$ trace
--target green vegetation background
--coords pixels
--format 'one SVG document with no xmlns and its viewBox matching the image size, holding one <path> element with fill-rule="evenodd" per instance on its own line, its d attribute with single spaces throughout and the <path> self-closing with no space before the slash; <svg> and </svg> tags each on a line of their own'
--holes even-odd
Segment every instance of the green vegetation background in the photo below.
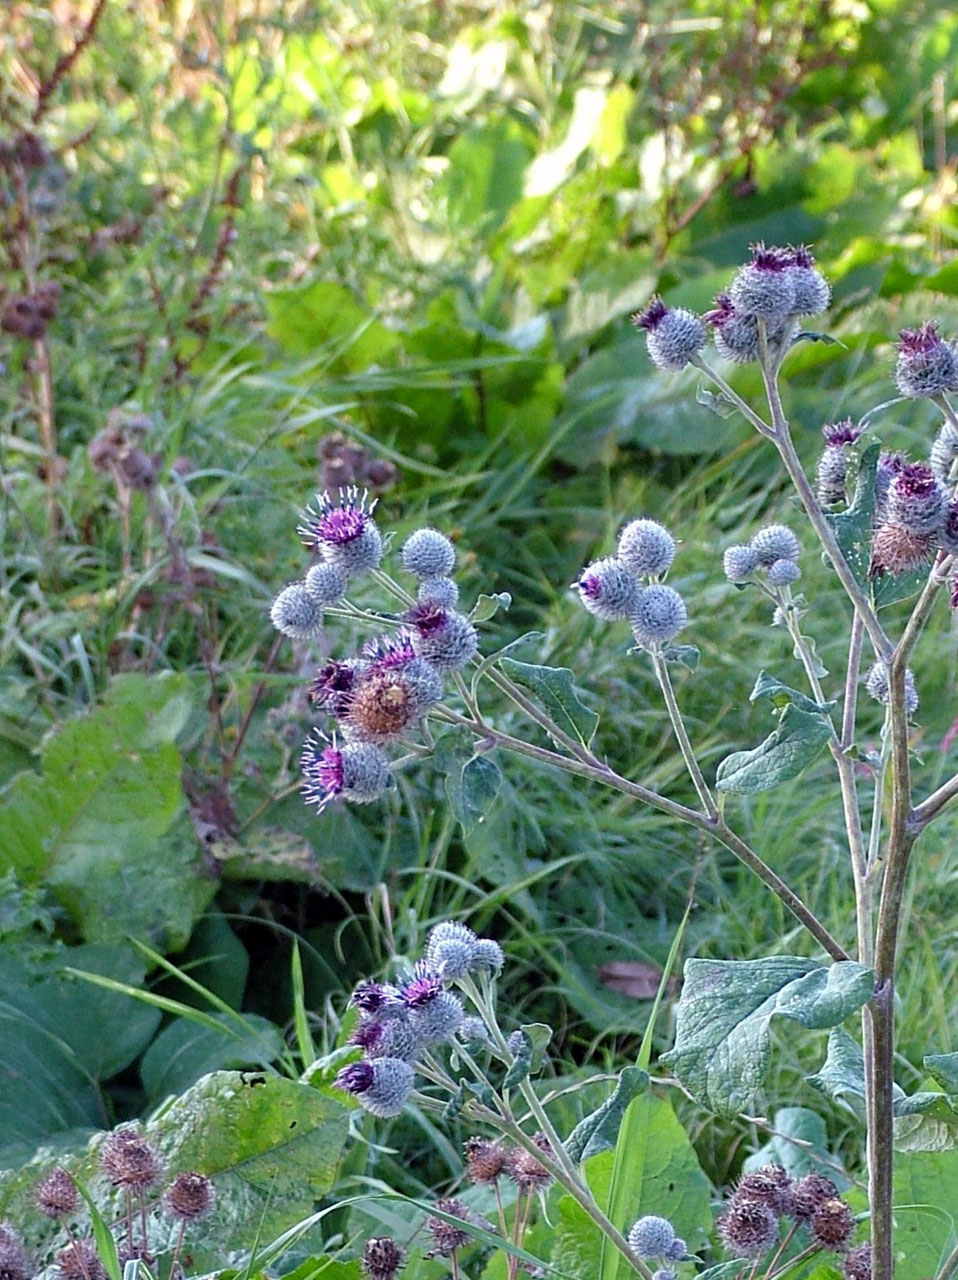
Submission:
<svg viewBox="0 0 958 1280">
<path fill-rule="evenodd" d="M 627 317 L 657 289 L 671 302 L 704 309 L 755 240 L 811 243 L 835 290 L 827 329 L 841 343 L 803 345 L 787 362 L 788 407 L 804 457 L 813 466 L 821 426 L 889 399 L 895 332 L 929 316 L 958 329 L 954 155 L 958 154 L 958 16 L 937 5 L 883 0 L 550 4 L 354 0 L 347 3 L 106 4 L 94 37 L 56 84 L 36 129 L 48 157 L 31 175 L 29 225 L 17 223 L 17 192 L 4 180 L 4 297 L 24 291 L 26 270 L 62 289 L 47 335 L 58 462 L 43 454 L 37 343 L 3 332 L 0 395 L 0 787 L 0 992 L 12 1072 L 0 1111 L 0 1162 L 14 1170 L 42 1143 L 69 1144 L 185 1090 L 210 1068 L 296 1058 L 291 942 L 298 939 L 316 1050 L 333 1047 L 350 985 L 394 954 L 414 954 L 431 922 L 458 913 L 501 940 L 510 958 L 502 998 L 519 1020 L 550 1022 L 566 1063 L 618 1066 L 635 1054 L 656 980 L 694 884 L 695 904 L 682 952 L 738 958 L 807 946 L 792 924 L 725 855 L 627 802 L 506 759 L 504 788 L 483 822 L 464 835 L 450 813 L 443 774 L 428 761 L 406 775 L 391 804 L 315 818 L 296 796 L 297 753 L 310 722 L 302 688 L 318 654 L 349 649 L 358 635 L 335 627 L 313 652 L 274 642 L 266 613 L 272 594 L 306 564 L 294 532 L 298 510 L 355 445 L 351 466 L 379 483 L 381 524 L 399 537 L 427 519 L 457 538 L 465 597 L 508 590 L 514 605 L 484 628 L 485 652 L 535 630 L 537 660 L 573 667 L 585 700 L 603 716 L 598 743 L 616 765 L 681 798 L 688 790 L 647 670 L 626 652 L 628 636 L 585 616 L 563 588 L 630 515 L 654 514 L 682 538 L 673 581 L 687 598 L 700 668 L 680 678 L 680 696 L 705 766 L 766 735 L 765 713 L 746 699 L 760 664 L 794 680 L 789 647 L 760 602 L 724 583 L 720 551 L 769 516 L 798 521 L 770 452 L 735 418 L 721 419 L 697 401 L 697 377 L 654 371 Z M 958 847 L 947 823 L 924 844 L 905 923 L 900 1082 L 914 1089 L 922 1053 L 954 1050 Z M 854 931 L 834 793 L 825 765 L 740 812 L 750 839 L 844 940 Z M 9 5 L 0 18 L 0 105 L 6 138 L 29 129 L 37 93 L 93 6 Z M 920 749 L 931 778 L 954 771 L 955 643 L 942 616 L 918 661 Z M 257 1031 L 252 1044 L 198 1025 L 68 977 L 67 968 L 92 971 L 208 1011 L 209 1000 L 157 965 L 164 954 Z M 458 1173 L 455 1146 L 429 1129 L 406 1128 L 404 1160 L 370 1155 L 376 1175 L 422 1195 Z M 157 476 L 150 494 L 124 488 L 88 449 L 118 414 L 145 417 L 139 441 Z M 817 1051 L 782 1043 L 766 1109 L 803 1103 L 824 1116 L 832 1149 L 845 1145 L 849 1119 L 802 1083 Z M 706 1172 L 722 1186 L 762 1134 L 717 1123 L 676 1098 Z M 833 673 L 843 662 L 840 596 L 809 545 L 804 565 L 809 629 Z M 923 457 L 935 426 L 929 409 L 909 403 L 875 420 L 886 441 Z M 612 989 L 605 964 L 637 963 L 638 994 Z M 735 388 L 756 395 L 757 374 L 739 370 Z"/>
</svg>

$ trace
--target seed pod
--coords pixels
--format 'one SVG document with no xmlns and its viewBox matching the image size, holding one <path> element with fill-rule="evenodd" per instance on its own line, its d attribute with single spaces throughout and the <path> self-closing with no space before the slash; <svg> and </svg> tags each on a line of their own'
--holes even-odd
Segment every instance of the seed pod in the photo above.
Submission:
<svg viewBox="0 0 958 1280">
<path fill-rule="evenodd" d="M 19 1233 L 7 1222 L 0 1222 L 0 1276 L 5 1280 L 27 1280 L 33 1273 L 30 1259 Z"/>
<path fill-rule="evenodd" d="M 479 1184 L 488 1184 L 495 1183 L 505 1170 L 508 1152 L 501 1142 L 475 1137 L 467 1139 L 464 1147 L 468 1174 L 472 1181 Z"/>
<path fill-rule="evenodd" d="M 542 1191 L 552 1183 L 552 1176 L 533 1154 L 524 1148 L 517 1147 L 509 1152 L 506 1164 L 506 1174 L 521 1191 Z M 544 1134 L 538 1133 L 532 1139 L 544 1154 L 551 1154 L 552 1149 Z"/>
<path fill-rule="evenodd" d="M 792 1180 L 785 1169 L 778 1165 L 768 1165 L 760 1169 L 744 1174 L 737 1185 L 733 1198 L 735 1202 L 747 1200 L 764 1205 L 778 1216 L 789 1213 L 792 1207 L 793 1191 Z"/>
<path fill-rule="evenodd" d="M 845 1280 L 872 1280 L 872 1249 L 870 1243 L 865 1243 L 849 1251 L 844 1259 L 843 1270 Z"/>
<path fill-rule="evenodd" d="M 391 1237 L 377 1237 L 366 1240 L 361 1266 L 364 1274 L 371 1280 L 393 1280 L 405 1262 L 404 1252 Z"/>
<path fill-rule="evenodd" d="M 832 1180 L 817 1172 L 811 1172 L 796 1181 L 793 1188 L 793 1203 L 791 1215 L 798 1222 L 809 1223 L 817 1210 L 821 1205 L 838 1197 L 837 1188 Z"/>
<path fill-rule="evenodd" d="M 810 1225 L 814 1240 L 824 1248 L 838 1252 L 845 1252 L 854 1232 L 855 1218 L 850 1208 L 841 1199 L 835 1198 L 826 1201 L 817 1208 L 811 1219 Z"/>
<path fill-rule="evenodd" d="M 754 1201 L 733 1199 L 724 1215 L 718 1222 L 719 1233 L 726 1244 L 737 1256 L 757 1258 L 765 1254 L 778 1239 L 778 1219 L 774 1212 L 765 1205 Z"/>
<path fill-rule="evenodd" d="M 133 1129 L 122 1128 L 110 1133 L 100 1151 L 100 1162 L 105 1173 L 114 1186 L 136 1191 L 147 1190 L 155 1186 L 161 1175 L 161 1166 L 159 1158 L 150 1143 Z"/>
<path fill-rule="evenodd" d="M 471 1237 L 469 1232 L 442 1218 L 431 1216 L 426 1219 L 425 1225 L 432 1238 L 432 1244 L 427 1256 L 449 1257 L 468 1243 Z M 447 1214 L 464 1222 L 469 1221 L 469 1211 L 457 1198 L 444 1198 L 436 1201 L 436 1208 Z"/>
<path fill-rule="evenodd" d="M 57 1168 L 39 1183 L 36 1192 L 36 1203 L 41 1212 L 52 1219 L 58 1220 L 69 1216 L 76 1208 L 79 1202 L 79 1193 L 72 1177 L 65 1169 Z"/>
<path fill-rule="evenodd" d="M 193 1223 L 203 1220 L 211 1214 L 215 1204 L 215 1190 L 213 1184 L 209 1178 L 197 1172 L 185 1172 L 176 1175 L 163 1197 L 163 1206 L 168 1215 L 175 1220 L 186 1223 Z"/>
</svg>

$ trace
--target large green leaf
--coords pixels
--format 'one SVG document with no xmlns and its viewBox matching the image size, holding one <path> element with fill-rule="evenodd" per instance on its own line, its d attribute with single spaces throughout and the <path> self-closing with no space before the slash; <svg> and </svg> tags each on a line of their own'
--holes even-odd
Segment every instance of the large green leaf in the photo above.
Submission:
<svg viewBox="0 0 958 1280">
<path fill-rule="evenodd" d="M 125 675 L 116 679 L 101 707 L 66 723 L 46 740 L 42 754 L 43 774 L 23 773 L 12 782 L 0 812 L 0 850 L 25 884 L 44 882 L 90 941 L 113 941 L 133 933 L 174 949 L 185 945 L 194 923 L 215 892 L 215 881 L 202 865 L 189 822 L 182 816 L 181 761 L 175 742 L 187 722 L 192 703 L 186 677 Z"/>
<path fill-rule="evenodd" d="M 820 1172 L 832 1179 L 840 1189 L 847 1188 L 849 1182 L 832 1152 L 824 1119 L 806 1107 L 785 1107 L 777 1110 L 772 1117 L 772 1130 L 768 1142 L 746 1159 L 744 1167 L 747 1171 L 761 1168 L 771 1163 L 782 1165 L 795 1179 L 811 1172 Z"/>
<path fill-rule="evenodd" d="M 140 1069 L 141 1078 L 151 1101 L 156 1102 L 170 1095 L 182 1092 L 206 1074 L 219 1069 L 270 1065 L 282 1052 L 283 1040 L 278 1028 L 266 1019 L 252 1014 L 242 1015 L 248 1031 L 243 1030 L 236 1018 L 222 1012 L 206 1015 L 223 1026 L 220 1032 L 205 1023 L 201 1024 L 184 1017 L 176 1019 L 155 1039 L 144 1056 Z"/>
<path fill-rule="evenodd" d="M 716 774 L 716 789 L 729 793 L 752 794 L 773 788 L 781 782 L 796 777 L 816 758 L 832 732 L 832 726 L 827 717 L 819 712 L 808 712 L 789 702 L 783 710 L 779 725 L 770 736 L 754 749 L 732 753 L 719 763 Z"/>
<path fill-rule="evenodd" d="M 465 227 L 474 233 L 477 226 L 482 225 L 487 229 L 499 225 L 522 194 L 523 178 L 531 156 L 530 137 L 515 120 L 503 118 L 469 129 L 460 135 L 449 150 L 449 166 L 442 185 L 447 199 L 450 220 L 454 226 Z"/>
<path fill-rule="evenodd" d="M 647 1090 L 649 1083 L 648 1072 L 630 1065 L 623 1070 L 611 1095 L 590 1115 L 583 1119 L 567 1137 L 565 1144 L 569 1156 L 576 1161 L 586 1160 L 604 1150 L 614 1148 L 623 1118 L 632 1100 Z"/>
<path fill-rule="evenodd" d="M 517 683 L 532 691 L 542 706 L 562 730 L 589 746 L 598 726 L 598 715 L 583 704 L 573 682 L 573 673 L 568 669 L 529 664 L 505 656 L 500 662 L 501 670 Z"/>
<path fill-rule="evenodd" d="M 469 837 L 478 825 L 485 821 L 487 813 L 496 800 L 502 781 L 498 766 L 485 755 L 477 753 L 475 738 L 467 729 L 455 729 L 445 734 L 439 739 L 434 758 L 437 771 L 445 775 L 445 790 L 453 813 L 462 826 L 465 836 Z"/>
<path fill-rule="evenodd" d="M 875 975 L 865 966 L 849 961 L 823 966 L 798 956 L 776 956 L 743 962 L 692 959 L 686 962 L 684 987 L 677 1008 L 675 1048 L 663 1057 L 698 1101 L 720 1114 L 733 1115 L 747 1109 L 759 1092 L 767 1070 L 770 1053 L 770 1024 L 775 1017 L 785 1017 L 809 1029 L 829 1029 L 840 1024 L 871 997 Z"/>
</svg>

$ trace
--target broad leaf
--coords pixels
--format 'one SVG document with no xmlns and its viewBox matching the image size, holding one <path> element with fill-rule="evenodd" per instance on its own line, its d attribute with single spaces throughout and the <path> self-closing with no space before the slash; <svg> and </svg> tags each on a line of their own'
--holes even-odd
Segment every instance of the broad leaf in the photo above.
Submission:
<svg viewBox="0 0 958 1280">
<path fill-rule="evenodd" d="M 790 704 L 810 713 L 828 714 L 837 704 L 833 701 L 821 704 L 817 703 L 802 693 L 784 684 L 765 670 L 761 670 L 750 696 L 750 701 L 754 702 L 761 698 L 768 698 L 776 708 L 782 710 Z"/>
<path fill-rule="evenodd" d="M 782 782 L 798 776 L 817 756 L 833 731 L 828 718 L 818 712 L 810 713 L 790 703 L 783 710 L 779 727 L 755 749 L 733 753 L 720 762 L 716 774 L 716 789 L 729 793 L 752 794 L 770 789 Z"/>
<path fill-rule="evenodd" d="M 632 1065 L 623 1069 L 612 1094 L 593 1113 L 582 1120 L 569 1135 L 564 1144 L 569 1155 L 575 1161 L 586 1160 L 604 1150 L 614 1148 L 623 1118 L 631 1100 L 648 1089 L 649 1081 L 648 1073 Z"/>
<path fill-rule="evenodd" d="M 212 1071 L 229 1068 L 269 1066 L 282 1052 L 283 1040 L 278 1028 L 264 1018 L 251 1014 L 242 1015 L 249 1031 L 244 1033 L 237 1019 L 222 1013 L 213 1013 L 208 1016 L 223 1026 L 219 1033 L 210 1026 L 179 1018 L 169 1024 L 154 1041 L 144 1056 L 140 1069 L 141 1078 L 152 1103 L 182 1092 Z"/>
<path fill-rule="evenodd" d="M 697 1100 L 719 1114 L 733 1115 L 747 1109 L 762 1087 L 770 1055 L 770 1027 L 773 1017 L 785 1017 L 809 1029 L 829 1029 L 840 1024 L 871 997 L 875 975 L 866 967 L 850 961 L 823 966 L 799 957 L 776 956 L 743 962 L 690 959 L 685 966 L 685 981 L 676 1012 L 675 1048 L 663 1057 Z"/>
<path fill-rule="evenodd" d="M 507 611 L 511 606 L 512 598 L 509 592 L 499 592 L 491 594 L 480 594 L 469 616 L 472 621 L 481 623 L 489 620 L 494 617 L 499 610 Z"/>
<path fill-rule="evenodd" d="M 493 760 L 486 755 L 477 753 L 474 736 L 467 729 L 457 729 L 444 734 L 438 741 L 434 758 L 437 770 L 445 775 L 445 790 L 452 810 L 467 837 L 485 820 L 488 811 L 497 798 L 502 782 L 500 770 Z"/>
<path fill-rule="evenodd" d="M 958 1053 L 927 1055 L 923 1058 L 923 1064 L 925 1068 L 946 1092 L 958 1095 Z"/>
<path fill-rule="evenodd" d="M 585 747 L 590 745 L 598 724 L 598 715 L 583 704 L 573 682 L 573 673 L 565 668 L 556 668 L 525 663 L 507 657 L 500 660 L 501 668 L 512 680 L 533 692 L 541 705 L 564 732 L 577 738 Z"/>
<path fill-rule="evenodd" d="M 824 1119 L 816 1113 L 804 1107 L 779 1108 L 772 1117 L 772 1132 L 767 1143 L 746 1159 L 744 1166 L 746 1171 L 759 1169 L 771 1163 L 781 1165 L 796 1179 L 810 1172 L 820 1172 L 827 1176 L 843 1191 L 851 1182 L 836 1164 Z"/>
</svg>

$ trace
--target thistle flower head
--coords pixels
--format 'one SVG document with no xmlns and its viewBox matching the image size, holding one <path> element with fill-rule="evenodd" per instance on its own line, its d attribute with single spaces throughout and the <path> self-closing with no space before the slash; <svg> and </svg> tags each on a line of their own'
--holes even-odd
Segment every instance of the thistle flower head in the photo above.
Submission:
<svg viewBox="0 0 958 1280">
<path fill-rule="evenodd" d="M 0 1222 L 0 1276 L 5 1280 L 26 1280 L 34 1273 L 29 1256 L 20 1236 L 9 1222 Z"/>
<path fill-rule="evenodd" d="M 685 308 L 670 308 L 658 297 L 654 297 L 644 310 L 632 317 L 634 323 L 646 332 L 646 341 L 649 357 L 656 366 L 664 371 L 678 371 L 685 368 L 689 362 L 705 345 L 706 333 L 703 323 L 697 315 Z"/>
<path fill-rule="evenodd" d="M 477 942 L 477 938 L 473 931 L 463 924 L 452 921 L 439 922 L 430 932 L 425 951 L 425 962 L 435 973 L 448 980 L 464 977 L 472 968 Z"/>
<path fill-rule="evenodd" d="M 958 501 L 952 501 L 946 507 L 940 528 L 938 538 L 941 549 L 950 555 L 958 554 Z"/>
<path fill-rule="evenodd" d="M 628 1233 L 628 1241 L 630 1246 L 640 1258 L 663 1258 L 667 1256 L 676 1239 L 676 1232 L 668 1219 L 655 1215 L 644 1215 L 633 1224 Z"/>
<path fill-rule="evenodd" d="M 751 247 L 752 260 L 737 273 L 730 286 L 729 296 L 737 312 L 774 324 L 781 321 L 794 312 L 796 304 L 795 283 L 791 269 L 791 256 L 787 250 L 758 243 Z"/>
<path fill-rule="evenodd" d="M 764 1205 L 777 1215 L 787 1214 L 792 1206 L 792 1179 L 784 1168 L 778 1165 L 768 1165 L 760 1169 L 745 1173 L 737 1185 L 733 1198 L 733 1202 L 748 1200 Z"/>
<path fill-rule="evenodd" d="M 913 534 L 924 536 L 933 533 L 940 524 L 946 501 L 944 491 L 929 465 L 918 463 L 905 463 L 892 478 L 888 489 L 887 502 L 888 521 Z"/>
<path fill-rule="evenodd" d="M 769 584 L 776 587 L 787 586 L 801 578 L 801 569 L 795 561 L 785 558 L 781 558 L 773 563 L 768 569 L 766 574 Z"/>
<path fill-rule="evenodd" d="M 704 320 L 713 327 L 713 339 L 716 350 L 722 358 L 737 364 L 749 363 L 758 359 L 760 352 L 760 344 L 758 324 L 754 315 L 741 313 L 735 307 L 727 293 L 717 295 L 714 309 L 706 314 Z"/>
<path fill-rule="evenodd" d="M 629 570 L 640 577 L 657 577 L 666 573 L 672 564 L 676 550 L 675 538 L 662 524 L 650 519 L 642 518 L 630 522 L 623 527 L 618 536 L 616 559 Z"/>
<path fill-rule="evenodd" d="M 646 588 L 641 592 L 631 619 L 633 634 L 637 644 L 646 649 L 654 649 L 670 642 L 681 632 L 687 621 L 687 611 L 684 601 L 677 591 L 665 585 L 657 584 Z"/>
<path fill-rule="evenodd" d="M 442 990 L 432 998 L 410 1005 L 410 1022 L 415 1033 L 424 1046 L 429 1046 L 446 1042 L 453 1038 L 461 1026 L 464 1015 L 462 1001 L 451 991 Z"/>
<path fill-rule="evenodd" d="M 817 1172 L 811 1172 L 796 1180 L 793 1186 L 793 1202 L 790 1214 L 797 1222 L 809 1223 L 818 1209 L 826 1202 L 837 1198 L 838 1192 L 834 1182 L 826 1176 Z"/>
<path fill-rule="evenodd" d="M 365 662 L 353 659 L 345 661 L 330 660 L 319 669 L 307 687 L 308 696 L 313 703 L 334 716 L 338 716 L 344 713 L 349 704 L 350 697 L 366 668 Z"/>
<path fill-rule="evenodd" d="M 931 448 L 929 461 L 934 474 L 944 484 L 954 484 L 953 470 L 958 457 L 958 430 L 947 420 L 941 427 Z"/>
<path fill-rule="evenodd" d="M 122 1128 L 114 1131 L 107 1137 L 100 1151 L 100 1163 L 110 1182 L 115 1186 L 137 1191 L 147 1190 L 155 1186 L 161 1175 L 162 1167 L 158 1156 L 149 1141 L 131 1128 Z"/>
<path fill-rule="evenodd" d="M 422 710 L 418 691 L 402 669 L 378 669 L 373 665 L 357 682 L 341 715 L 342 724 L 361 740 L 373 743 L 385 743 L 401 735 L 419 716 Z"/>
<path fill-rule="evenodd" d="M 788 527 L 780 524 L 773 524 L 764 527 L 756 532 L 750 542 L 750 546 L 757 556 L 759 565 L 767 569 L 780 559 L 798 561 L 801 551 L 801 546 L 797 537 Z"/>
<path fill-rule="evenodd" d="M 60 1250 L 56 1259 L 56 1269 L 62 1280 L 107 1280 L 107 1271 L 100 1258 L 94 1242 L 88 1239 L 79 1239 Z"/>
<path fill-rule="evenodd" d="M 755 1201 L 734 1199 L 718 1223 L 719 1234 L 730 1250 L 737 1256 L 757 1258 L 765 1254 L 778 1239 L 778 1220 L 776 1214 L 767 1206 Z"/>
<path fill-rule="evenodd" d="M 463 1018 L 456 1034 L 460 1040 L 466 1043 L 474 1043 L 481 1046 L 491 1043 L 491 1037 L 487 1025 L 481 1017 L 471 1015 Z"/>
<path fill-rule="evenodd" d="M 870 696 L 883 705 L 887 706 L 889 702 L 889 671 L 883 662 L 877 661 L 870 669 L 864 678 L 865 687 Z M 907 715 L 912 715 L 917 710 L 919 701 L 914 673 L 909 667 L 905 673 L 905 702 Z"/>
<path fill-rule="evenodd" d="M 825 1249 L 840 1252 L 845 1252 L 854 1232 L 855 1218 L 850 1208 L 840 1199 L 834 1198 L 826 1201 L 817 1208 L 811 1219 L 810 1225 L 813 1239 Z"/>
<path fill-rule="evenodd" d="M 747 581 L 753 576 L 759 565 L 758 555 L 751 546 L 734 545 L 726 549 L 723 556 L 723 566 L 725 575 L 730 582 L 737 583 L 742 583 Z"/>
<path fill-rule="evenodd" d="M 456 554 L 453 544 L 445 535 L 433 528 L 421 528 L 410 535 L 403 545 L 401 552 L 402 563 L 407 572 L 420 579 L 448 577 L 455 566 Z"/>
<path fill-rule="evenodd" d="M 788 270 L 795 292 L 792 314 L 796 316 L 812 316 L 821 314 L 828 308 L 831 298 L 831 291 L 827 281 L 816 267 L 814 256 L 806 245 L 787 250 L 789 263 Z"/>
<path fill-rule="evenodd" d="M 361 1265 L 362 1272 L 371 1280 L 393 1280 L 404 1264 L 405 1254 L 398 1244 L 390 1237 L 377 1237 L 366 1240 Z"/>
<path fill-rule="evenodd" d="M 302 584 L 306 591 L 321 609 L 338 604 L 345 597 L 348 586 L 348 575 L 340 565 L 330 562 L 322 562 L 312 566 L 307 572 Z"/>
<path fill-rule="evenodd" d="M 876 529 L 872 542 L 872 555 L 870 571 L 874 577 L 886 572 L 895 577 L 920 568 L 930 560 L 934 552 L 937 541 L 934 533 L 923 534 L 914 532 L 893 521 L 887 521 Z"/>
<path fill-rule="evenodd" d="M 414 1063 L 422 1046 L 416 1033 L 406 1017 L 392 1017 L 387 1019 L 363 1018 L 350 1037 L 350 1043 L 358 1045 L 369 1058 L 386 1057 L 399 1058 Z"/>
<path fill-rule="evenodd" d="M 469 663 L 478 651 L 478 636 L 475 628 L 463 614 L 442 607 L 428 600 L 414 606 L 403 615 L 403 621 L 411 627 L 415 638 L 414 642 L 419 656 L 432 664 L 441 673 L 457 670 Z"/>
<path fill-rule="evenodd" d="M 476 943 L 473 954 L 471 968 L 473 972 L 486 972 L 494 974 L 500 973 L 505 963 L 505 956 L 499 943 L 492 939 L 480 938 Z"/>
<path fill-rule="evenodd" d="M 866 428 L 863 424 L 852 424 L 852 419 L 848 418 L 840 422 L 832 424 L 827 424 L 822 427 L 822 432 L 826 448 L 839 448 L 857 443 Z"/>
<path fill-rule="evenodd" d="M 333 743 L 324 744 L 320 737 L 309 739 L 300 758 L 303 777 L 302 789 L 305 800 L 320 812 L 337 796 L 354 803 L 370 803 L 381 798 L 390 785 L 391 778 L 388 759 L 376 745 L 365 742 L 350 742 L 340 746 Z"/>
<path fill-rule="evenodd" d="M 400 988 L 387 984 L 383 984 L 372 981 L 365 981 L 358 984 L 351 997 L 350 1003 L 359 1009 L 362 1013 L 382 1019 L 384 1017 L 404 1010 Z"/>
<path fill-rule="evenodd" d="M 354 487 L 340 489 L 337 502 L 327 491 L 317 496 L 315 507 L 308 507 L 298 533 L 307 548 L 349 573 L 366 571 L 377 567 L 382 557 L 383 549 L 382 537 L 372 517 L 376 501 L 368 501 L 368 495 Z"/>
<path fill-rule="evenodd" d="M 901 330 L 895 374 L 896 384 L 903 395 L 912 398 L 936 396 L 952 387 L 958 375 L 955 349 L 938 334 L 935 322 L 926 321 L 916 329 Z"/>
<path fill-rule="evenodd" d="M 419 1009 L 435 1001 L 445 990 L 442 978 L 439 974 L 423 969 L 401 987 L 401 998 L 406 1007 L 410 1009 Z"/>
<path fill-rule="evenodd" d="M 380 1057 L 351 1064 L 341 1069 L 335 1080 L 336 1087 L 356 1097 L 362 1107 L 378 1118 L 389 1118 L 400 1114 L 413 1088 L 414 1082 L 414 1072 L 410 1063 L 398 1058 Z"/>
<path fill-rule="evenodd" d="M 431 1216 L 426 1219 L 426 1227 L 432 1238 L 431 1247 L 427 1256 L 449 1257 L 468 1243 L 471 1237 L 469 1232 L 442 1218 Z M 463 1222 L 469 1222 L 469 1212 L 460 1200 L 450 1197 L 436 1200 L 436 1208 L 446 1214 Z"/>
<path fill-rule="evenodd" d="M 302 641 L 313 639 L 321 633 L 323 628 L 323 608 L 307 590 L 304 583 L 290 583 L 276 596 L 270 608 L 270 619 L 275 629 L 293 640 Z"/>
<path fill-rule="evenodd" d="M 417 592 L 417 600 L 420 604 L 425 603 L 431 603 L 446 609 L 454 609 L 458 603 L 460 594 L 459 586 L 452 578 L 443 576 L 424 578 L 419 584 Z"/>
<path fill-rule="evenodd" d="M 56 1168 L 38 1184 L 35 1195 L 37 1206 L 43 1214 L 55 1220 L 67 1217 L 76 1209 L 80 1197 L 73 1179 L 64 1168 Z"/>
<path fill-rule="evenodd" d="M 543 1190 L 551 1184 L 552 1176 L 533 1153 L 520 1146 L 509 1151 L 506 1162 L 505 1172 L 521 1191 L 536 1191 Z M 538 1133 L 532 1138 L 537 1147 L 546 1155 L 551 1154 L 552 1148 L 544 1134 Z"/>
<path fill-rule="evenodd" d="M 508 1152 L 501 1142 L 477 1137 L 471 1137 L 466 1140 L 464 1147 L 468 1176 L 474 1183 L 483 1184 L 495 1183 L 505 1170 Z"/>
<path fill-rule="evenodd" d="M 847 1253 L 843 1263 L 843 1273 L 846 1280 L 872 1280 L 872 1249 L 870 1243 L 865 1243 L 851 1250 Z"/>
<path fill-rule="evenodd" d="M 199 1172 L 184 1172 L 176 1175 L 163 1197 L 163 1206 L 167 1214 L 175 1220 L 186 1223 L 198 1222 L 209 1216 L 215 1206 L 215 1189 L 210 1179 Z"/>
<path fill-rule="evenodd" d="M 580 600 L 587 610 L 604 620 L 615 621 L 629 617 L 634 610 L 641 587 L 635 574 L 617 558 L 608 557 L 594 562 L 584 569 L 572 588 L 578 592 Z"/>
</svg>

